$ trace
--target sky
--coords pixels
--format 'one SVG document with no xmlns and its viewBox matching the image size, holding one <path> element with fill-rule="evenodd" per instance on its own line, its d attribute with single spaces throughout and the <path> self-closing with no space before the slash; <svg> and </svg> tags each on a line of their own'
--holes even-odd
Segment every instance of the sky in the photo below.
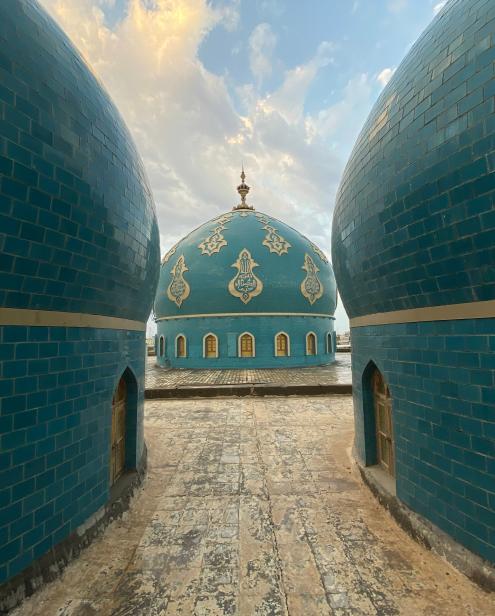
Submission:
<svg viewBox="0 0 495 616">
<path fill-rule="evenodd" d="M 256 209 L 280 219 L 302 232 L 330 256 L 332 213 L 339 180 L 360 129 L 379 94 L 415 40 L 445 2 L 438 0 L 155 0 L 39 0 L 64 29 L 112 97 L 128 125 L 145 165 L 157 208 L 162 254 L 192 229 L 238 204 L 237 186 L 242 162 L 251 188 L 249 201 Z M 349 329 L 344 307 L 340 301 L 336 314 L 337 332 Z"/>
</svg>

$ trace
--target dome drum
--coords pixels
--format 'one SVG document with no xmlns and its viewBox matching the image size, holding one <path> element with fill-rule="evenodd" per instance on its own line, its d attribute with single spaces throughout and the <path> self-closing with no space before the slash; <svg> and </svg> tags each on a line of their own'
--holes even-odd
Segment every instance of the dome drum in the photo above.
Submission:
<svg viewBox="0 0 495 616">
<path fill-rule="evenodd" d="M 222 369 L 264 367 L 312 366 L 326 364 L 335 361 L 335 341 L 333 319 L 315 316 L 231 316 L 176 319 L 158 322 L 156 340 L 157 364 L 163 367 Z M 252 355 L 243 354 L 240 346 L 242 334 L 249 334 L 252 338 Z M 186 354 L 180 358 L 177 348 L 177 339 L 180 335 L 186 339 Z M 214 354 L 208 354 L 205 338 L 212 334 L 216 339 Z M 308 353 L 307 338 L 309 333 L 314 333 L 316 342 L 314 353 Z M 276 340 L 279 334 L 285 335 L 285 340 Z"/>
</svg>

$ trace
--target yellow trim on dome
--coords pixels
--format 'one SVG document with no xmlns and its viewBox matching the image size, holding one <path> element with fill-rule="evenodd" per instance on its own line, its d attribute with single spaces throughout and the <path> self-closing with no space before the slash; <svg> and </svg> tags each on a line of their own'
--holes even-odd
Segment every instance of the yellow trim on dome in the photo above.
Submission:
<svg viewBox="0 0 495 616">
<path fill-rule="evenodd" d="M 105 329 L 113 329 L 139 331 L 146 331 L 146 322 L 108 316 L 82 313 L 77 313 L 57 311 L 38 310 L 11 308 L 0 308 L 0 325 L 5 326 L 34 326 L 90 328 Z"/>
<path fill-rule="evenodd" d="M 176 315 L 156 318 L 155 322 L 167 320 L 172 320 L 188 318 L 233 317 L 254 317 L 258 316 L 289 317 L 301 316 L 310 317 L 329 318 L 335 320 L 333 315 L 322 313 L 278 312 L 240 312 L 236 313 L 210 313 L 192 314 Z"/>
<path fill-rule="evenodd" d="M 435 306 L 378 313 L 361 316 L 350 319 L 350 327 L 362 327 L 376 325 L 381 325 L 418 322 L 437 321 L 470 319 L 495 318 L 495 300 L 484 301 Z"/>
</svg>

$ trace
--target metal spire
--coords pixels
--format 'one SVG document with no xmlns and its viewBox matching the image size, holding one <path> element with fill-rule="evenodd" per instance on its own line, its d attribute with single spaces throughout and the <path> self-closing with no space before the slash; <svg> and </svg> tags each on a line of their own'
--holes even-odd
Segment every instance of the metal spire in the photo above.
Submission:
<svg viewBox="0 0 495 616">
<path fill-rule="evenodd" d="M 241 184 L 237 186 L 237 190 L 241 197 L 241 203 L 234 207 L 233 210 L 254 210 L 254 208 L 246 203 L 246 197 L 250 190 L 250 188 L 244 181 L 246 176 L 244 170 L 242 163 L 242 169 L 240 177 L 241 177 Z"/>
</svg>

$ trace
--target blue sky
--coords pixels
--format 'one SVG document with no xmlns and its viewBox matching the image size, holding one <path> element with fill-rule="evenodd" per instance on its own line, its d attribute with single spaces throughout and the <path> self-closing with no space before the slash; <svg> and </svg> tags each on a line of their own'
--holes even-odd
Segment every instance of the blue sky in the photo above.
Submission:
<svg viewBox="0 0 495 616">
<path fill-rule="evenodd" d="M 245 166 L 253 206 L 296 227 L 329 254 L 332 210 L 340 176 L 358 133 L 380 91 L 410 47 L 443 4 L 440 0 L 211 0 L 39 0 L 65 30 L 110 93 L 131 130 L 145 164 L 157 206 L 162 252 L 199 224 L 231 208 L 237 201 L 235 190 L 242 160 Z M 337 330 L 348 329 L 342 305 L 337 312 Z"/>
</svg>

